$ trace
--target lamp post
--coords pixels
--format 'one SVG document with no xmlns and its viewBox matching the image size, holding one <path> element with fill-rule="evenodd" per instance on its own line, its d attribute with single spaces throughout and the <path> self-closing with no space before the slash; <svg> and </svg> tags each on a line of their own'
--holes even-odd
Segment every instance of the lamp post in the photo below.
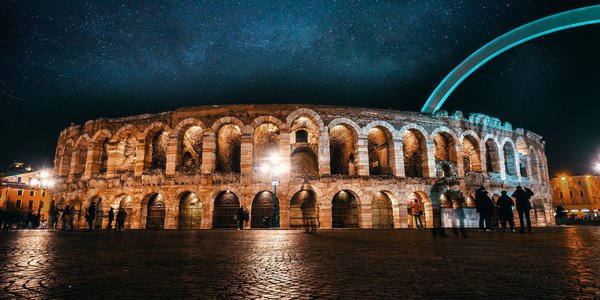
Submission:
<svg viewBox="0 0 600 300">
<path fill-rule="evenodd" d="M 279 183 L 277 176 L 282 174 L 286 171 L 287 167 L 281 164 L 279 155 L 277 153 L 273 153 L 269 159 L 269 163 L 265 163 L 261 168 L 263 172 L 272 176 L 273 178 L 272 182 L 273 186 L 273 211 L 272 222 L 271 226 L 276 228 L 280 227 L 279 209 L 279 202 L 277 196 L 277 187 Z"/>
</svg>

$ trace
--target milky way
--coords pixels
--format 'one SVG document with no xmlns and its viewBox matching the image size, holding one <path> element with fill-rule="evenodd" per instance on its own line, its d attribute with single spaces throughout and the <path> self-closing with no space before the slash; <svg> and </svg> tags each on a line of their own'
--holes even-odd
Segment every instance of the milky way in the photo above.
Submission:
<svg viewBox="0 0 600 300">
<path fill-rule="evenodd" d="M 218 103 L 277 103 L 302 102 L 370 106 L 409 110 L 419 110 L 435 86 L 452 68 L 473 51 L 495 37 L 517 26 L 547 15 L 593 3 L 584 1 L 547 4 L 548 1 L 416 1 L 398 2 L 294 1 L 289 3 L 260 1 L 223 2 L 133 1 L 114 3 L 106 1 L 30 2 L 0 2 L 0 25 L 2 37 L 0 64 L 0 108 L 6 113 L 1 121 L 3 140 L 14 141 L 15 147 L 0 150 L 0 168 L 14 160 L 51 163 L 54 145 L 59 131 L 71 122 L 81 123 L 88 119 L 169 110 L 182 106 Z M 544 89 L 523 81 L 523 77 L 549 85 L 555 78 L 546 79 L 562 62 L 561 55 L 572 56 L 577 50 L 561 54 L 554 51 L 572 40 L 566 37 L 525 46 L 482 71 L 479 79 L 473 79 L 472 88 L 459 90 L 450 107 L 493 114 L 539 132 L 546 128 L 477 103 L 474 98 L 485 97 L 499 106 L 509 98 L 508 108 L 523 109 L 523 103 L 548 96 Z M 473 87 L 474 83 L 489 82 L 491 78 L 505 86 L 492 89 Z M 600 34 L 597 26 L 577 33 L 589 39 Z"/>
</svg>

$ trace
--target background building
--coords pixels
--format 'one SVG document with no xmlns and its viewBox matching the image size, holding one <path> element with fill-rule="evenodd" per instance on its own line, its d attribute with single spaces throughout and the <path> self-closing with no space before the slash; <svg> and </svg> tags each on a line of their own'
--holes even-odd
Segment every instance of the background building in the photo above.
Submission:
<svg viewBox="0 0 600 300">
<path fill-rule="evenodd" d="M 564 175 L 551 179 L 551 184 L 553 189 L 552 198 L 554 208 L 560 205 L 564 207 L 568 211 L 567 216 L 569 218 L 573 217 L 579 219 L 597 219 L 600 208 L 600 176 L 587 175 L 571 176 Z"/>
<path fill-rule="evenodd" d="M 39 216 L 41 221 L 48 220 L 48 211 L 51 201 L 51 197 L 49 189 L 53 184 L 51 177 L 51 172 L 45 171 L 36 171 L 18 174 L 15 172 L 8 172 L 13 175 L 0 178 L 0 207 L 2 211 L 2 227 L 8 224 L 12 224 L 16 227 L 28 213 L 34 213 Z"/>
</svg>

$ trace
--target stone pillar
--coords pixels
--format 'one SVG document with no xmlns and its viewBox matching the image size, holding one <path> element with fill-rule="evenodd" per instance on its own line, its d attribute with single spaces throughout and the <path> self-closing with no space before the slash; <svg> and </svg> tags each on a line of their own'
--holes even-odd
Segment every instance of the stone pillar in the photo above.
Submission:
<svg viewBox="0 0 600 300">
<path fill-rule="evenodd" d="M 289 174 L 291 166 L 291 152 L 290 137 L 290 133 L 286 130 L 280 130 L 279 141 L 279 151 L 282 165 L 287 167 L 288 171 L 283 174 L 279 177 L 280 182 L 287 182 L 289 179 Z M 280 216 L 280 221 L 284 219 Z M 281 201 L 279 206 L 281 207 Z M 289 219 L 288 222 L 289 225 Z M 281 213 L 281 208 L 280 210 Z"/>
<path fill-rule="evenodd" d="M 500 170 L 500 174 L 501 178 L 503 181 L 507 179 L 506 174 L 506 164 L 504 156 L 504 152 L 503 148 L 499 148 L 498 151 L 498 158 L 499 162 L 498 162 Z"/>
<path fill-rule="evenodd" d="M 320 228 L 323 229 L 331 229 L 332 227 L 332 209 L 331 205 L 323 204 L 322 203 L 319 207 L 319 220 Z"/>
<path fill-rule="evenodd" d="M 177 157 L 178 151 L 180 151 L 178 148 L 178 142 L 177 135 L 170 135 L 169 138 L 167 146 L 166 161 L 166 165 L 165 174 L 167 177 L 171 177 L 175 175 L 176 171 L 177 161 Z"/>
<path fill-rule="evenodd" d="M 210 131 L 205 131 L 203 138 L 202 157 L 202 161 L 201 170 L 202 174 L 212 174 L 215 169 L 216 165 L 216 136 L 214 132 Z M 212 225 L 212 218 L 211 220 L 211 227 Z"/>
<path fill-rule="evenodd" d="M 139 178 L 142 174 L 146 165 L 146 161 L 148 160 L 146 153 L 146 141 L 144 140 L 138 140 L 138 146 L 136 150 L 136 158 L 134 170 L 134 176 Z"/>
<path fill-rule="evenodd" d="M 318 157 L 319 170 L 319 174 L 324 175 L 328 175 L 331 173 L 330 168 L 330 148 L 329 131 L 328 127 L 325 127 L 323 132 L 320 132 L 319 150 Z"/>
<path fill-rule="evenodd" d="M 70 162 L 71 162 L 70 168 L 68 174 L 67 182 L 72 182 L 73 179 L 76 171 L 77 170 L 80 168 L 78 159 L 80 151 L 79 149 L 74 149 L 72 152 L 71 158 Z"/>
<path fill-rule="evenodd" d="M 485 175 L 483 176 L 487 177 L 488 170 L 487 169 L 487 160 L 486 155 L 487 153 L 485 141 L 482 140 L 479 147 L 480 149 L 479 153 L 480 159 L 481 164 L 480 162 L 481 172 Z"/>
<path fill-rule="evenodd" d="M 87 180 L 91 178 L 93 174 L 94 168 L 94 164 L 97 163 L 94 160 L 97 149 L 92 144 L 88 149 L 86 158 L 84 174 L 82 178 L 83 180 Z"/>
<path fill-rule="evenodd" d="M 423 175 L 433 178 L 438 177 L 436 176 L 435 159 L 435 145 L 433 141 L 429 140 L 426 141 L 427 153 L 427 158 L 423 160 L 423 165 L 424 173 Z"/>
<path fill-rule="evenodd" d="M 457 176 L 459 177 L 463 177 L 465 176 L 464 167 L 464 162 L 462 156 L 462 151 L 463 151 L 462 147 L 463 147 L 462 143 L 457 142 L 455 152 L 456 150 L 456 158 L 457 172 Z"/>
<path fill-rule="evenodd" d="M 363 176 L 368 176 L 369 174 L 369 166 L 368 147 L 368 143 L 367 136 L 364 134 L 360 134 L 358 138 L 358 144 L 357 146 L 358 150 L 358 154 L 356 162 L 358 165 L 358 175 Z"/>
<path fill-rule="evenodd" d="M 401 136 L 395 136 L 393 139 L 393 145 L 394 155 L 393 157 L 394 159 L 392 163 L 394 168 L 393 171 L 393 175 L 397 176 L 398 177 L 405 177 L 404 159 L 403 150 L 403 142 Z"/>
<path fill-rule="evenodd" d="M 394 211 L 398 212 L 394 215 L 394 227 L 397 228 L 408 228 L 408 208 L 406 203 L 404 199 L 402 198 L 399 199 L 400 203 L 396 205 L 394 205 Z"/>
<path fill-rule="evenodd" d="M 111 178 L 115 177 L 116 173 L 117 166 L 116 163 L 119 157 L 119 155 L 118 142 L 116 143 L 109 143 L 108 148 L 108 156 L 107 167 L 106 178 Z"/>
<path fill-rule="evenodd" d="M 241 142 L 241 161 L 240 170 L 241 174 L 245 174 L 247 175 L 252 173 L 253 161 L 253 137 L 252 133 L 242 133 Z"/>
<path fill-rule="evenodd" d="M 359 228 L 371 229 L 373 227 L 372 222 L 372 214 L 371 203 L 370 201 L 363 204 L 361 204 L 361 205 L 359 213 Z"/>
</svg>

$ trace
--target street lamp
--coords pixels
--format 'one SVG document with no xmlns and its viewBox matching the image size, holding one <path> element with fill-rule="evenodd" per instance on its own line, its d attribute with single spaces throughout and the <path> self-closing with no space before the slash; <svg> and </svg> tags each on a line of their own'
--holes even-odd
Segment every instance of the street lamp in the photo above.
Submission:
<svg viewBox="0 0 600 300">
<path fill-rule="evenodd" d="M 281 162 L 280 156 L 276 153 L 272 153 L 269 158 L 268 162 L 261 166 L 262 171 L 266 174 L 270 174 L 273 178 L 272 185 L 273 183 L 273 206 L 272 227 L 280 227 L 279 208 L 279 202 L 277 196 L 277 187 L 279 183 L 277 177 L 279 175 L 283 174 L 287 170 L 287 166 L 283 165 Z"/>
</svg>

